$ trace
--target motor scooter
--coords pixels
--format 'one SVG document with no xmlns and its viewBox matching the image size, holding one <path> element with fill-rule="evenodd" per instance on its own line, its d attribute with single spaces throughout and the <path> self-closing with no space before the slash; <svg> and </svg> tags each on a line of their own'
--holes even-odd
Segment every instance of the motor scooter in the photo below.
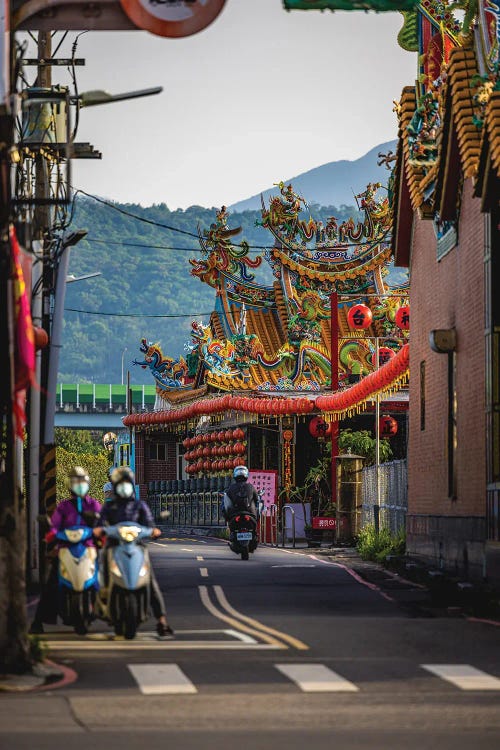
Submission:
<svg viewBox="0 0 500 750">
<path fill-rule="evenodd" d="M 64 623 L 73 626 L 77 634 L 82 635 L 86 634 L 90 623 L 94 618 L 94 607 L 96 595 L 99 586 L 98 581 L 98 568 L 97 551 L 94 546 L 86 546 L 85 542 L 93 536 L 92 527 L 77 525 L 57 532 L 54 538 L 63 543 L 58 552 L 59 613 Z"/>
<path fill-rule="evenodd" d="M 152 537 L 153 529 L 133 522 L 123 522 L 105 528 L 106 537 L 113 543 L 106 545 L 103 553 L 106 557 L 107 581 L 103 581 L 103 587 L 99 594 L 98 603 L 101 616 L 112 624 L 116 635 L 131 639 L 135 637 L 139 625 L 149 617 L 150 601 L 150 584 L 151 580 L 149 554 L 143 542 Z"/>
<path fill-rule="evenodd" d="M 231 550 L 237 554 L 240 554 L 242 560 L 248 560 L 250 553 L 254 552 L 257 547 L 257 522 L 254 516 L 242 512 L 230 518 L 228 522 L 229 532 L 229 545 Z"/>
</svg>

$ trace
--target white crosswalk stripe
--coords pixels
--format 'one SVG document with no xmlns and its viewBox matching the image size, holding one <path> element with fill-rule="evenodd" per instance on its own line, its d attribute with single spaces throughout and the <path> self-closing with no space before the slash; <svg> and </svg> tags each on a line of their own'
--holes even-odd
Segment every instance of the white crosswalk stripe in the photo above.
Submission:
<svg viewBox="0 0 500 750">
<path fill-rule="evenodd" d="M 355 692 L 360 689 L 351 682 L 327 667 L 321 664 L 305 664 L 276 664 L 275 667 L 283 674 L 296 683 L 303 692 Z"/>
<path fill-rule="evenodd" d="M 127 665 L 129 670 L 137 683 L 142 694 L 147 695 L 178 694 L 190 694 L 197 693 L 197 689 L 176 664 L 157 664 L 131 664 Z"/>
<path fill-rule="evenodd" d="M 302 662 L 303 663 L 276 663 L 272 666 L 292 682 L 304 693 L 323 693 L 346 692 L 355 693 L 361 691 L 358 686 L 342 675 L 323 664 Z M 143 695 L 190 694 L 197 693 L 198 689 L 177 664 L 158 663 L 126 664 Z M 465 691 L 500 691 L 500 679 L 468 664 L 421 664 L 420 666 L 432 675 Z"/>
<path fill-rule="evenodd" d="M 500 691 L 500 679 L 476 668 L 467 664 L 421 664 L 422 668 L 447 681 L 464 691 L 477 690 L 493 690 Z"/>
</svg>

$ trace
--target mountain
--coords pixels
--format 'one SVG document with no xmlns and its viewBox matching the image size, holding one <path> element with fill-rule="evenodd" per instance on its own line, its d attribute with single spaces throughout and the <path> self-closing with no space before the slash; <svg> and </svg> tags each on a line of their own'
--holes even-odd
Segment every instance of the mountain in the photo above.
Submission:
<svg viewBox="0 0 500 750">
<path fill-rule="evenodd" d="M 379 181 L 386 185 L 388 173 L 384 165 L 377 166 L 378 152 L 386 153 L 391 150 L 395 151 L 397 141 L 393 140 L 379 145 L 370 150 L 367 154 L 354 161 L 342 160 L 328 163 L 293 177 L 287 178 L 286 182 L 292 182 L 295 190 L 311 204 L 343 206 L 353 204 L 353 193 L 359 192 L 370 182 Z M 261 201 L 260 193 L 247 199 L 238 202 L 230 206 L 230 210 L 237 212 L 260 209 Z M 276 191 L 275 187 L 264 190 L 263 194 L 266 201 L 271 193 Z"/>
</svg>

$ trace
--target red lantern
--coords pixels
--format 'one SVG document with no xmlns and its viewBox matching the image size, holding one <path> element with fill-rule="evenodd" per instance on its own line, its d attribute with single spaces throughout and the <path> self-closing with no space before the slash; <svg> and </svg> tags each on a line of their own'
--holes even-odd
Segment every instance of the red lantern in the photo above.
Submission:
<svg viewBox="0 0 500 750">
<path fill-rule="evenodd" d="M 239 465 L 238 463 L 239 459 L 238 458 L 234 458 L 232 461 L 232 467 L 235 468 Z"/>
<path fill-rule="evenodd" d="M 408 305 L 400 307 L 396 312 L 395 317 L 395 322 L 398 327 L 402 330 L 409 330 L 410 318 L 410 309 Z"/>
<path fill-rule="evenodd" d="M 232 431 L 232 439 L 236 441 L 240 440 L 244 438 L 244 434 L 243 430 L 240 429 L 242 428 L 237 428 Z"/>
<path fill-rule="evenodd" d="M 242 458 L 238 458 L 233 461 L 233 465 L 234 467 L 239 466 L 244 466 L 245 464 L 245 460 Z"/>
<path fill-rule="evenodd" d="M 379 367 L 381 367 L 395 357 L 396 355 L 395 351 L 391 348 L 385 346 L 379 347 Z M 376 361 L 376 354 L 374 353 L 371 358 L 372 363 L 375 365 Z"/>
<path fill-rule="evenodd" d="M 392 437 L 396 435 L 398 430 L 398 424 L 395 418 L 389 415 L 384 415 L 380 417 L 379 424 L 379 433 L 381 438 L 388 438 Z"/>
<path fill-rule="evenodd" d="M 210 440 L 212 443 L 217 441 L 217 433 L 215 432 L 211 433 L 210 434 Z"/>
<path fill-rule="evenodd" d="M 210 448 L 207 446 L 206 445 L 203 449 L 202 454 L 204 457 L 208 457 L 210 454 Z"/>
<path fill-rule="evenodd" d="M 239 442 L 234 445 L 234 452 L 238 455 L 242 456 L 245 452 L 245 446 L 240 442 Z"/>
<path fill-rule="evenodd" d="M 353 330 L 365 330 L 371 325 L 373 317 L 370 308 L 363 304 L 357 304 L 351 307 L 350 306 L 347 316 L 348 327 Z"/>
<path fill-rule="evenodd" d="M 34 338 L 35 349 L 38 350 L 45 348 L 49 342 L 49 338 L 46 330 L 37 326 L 33 326 L 33 330 Z"/>
<path fill-rule="evenodd" d="M 224 468 L 228 470 L 230 470 L 232 467 L 232 460 L 230 459 L 226 459 L 224 463 Z"/>
<path fill-rule="evenodd" d="M 232 430 L 228 429 L 225 433 L 225 440 L 228 441 L 232 440 Z"/>
<path fill-rule="evenodd" d="M 225 438 L 225 432 L 223 431 L 219 431 L 217 434 L 217 441 L 219 442 L 223 442 Z"/>
<path fill-rule="evenodd" d="M 310 421 L 308 427 L 310 433 L 313 437 L 318 438 L 325 438 L 330 434 L 331 430 L 331 425 L 326 422 L 323 417 L 319 416 L 314 416 Z"/>
<path fill-rule="evenodd" d="M 188 448 L 189 438 L 187 438 L 182 441 L 183 448 L 184 447 L 186 449 Z"/>
</svg>

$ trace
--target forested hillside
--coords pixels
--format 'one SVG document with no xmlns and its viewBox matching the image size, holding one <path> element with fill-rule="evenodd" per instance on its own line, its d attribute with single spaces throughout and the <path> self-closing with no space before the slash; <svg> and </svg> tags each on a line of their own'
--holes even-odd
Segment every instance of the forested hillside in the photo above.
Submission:
<svg viewBox="0 0 500 750">
<path fill-rule="evenodd" d="M 160 342 L 164 352 L 174 356 L 183 353 L 184 343 L 189 340 L 191 317 L 200 316 L 206 321 L 214 304 L 214 290 L 190 275 L 189 258 L 202 256 L 196 239 L 170 230 L 135 220 L 120 213 L 117 209 L 122 209 L 150 220 L 195 233 L 198 225 L 206 229 L 215 218 L 215 210 L 194 205 L 186 210 L 170 211 L 164 203 L 148 207 L 114 204 L 115 209 L 89 198 L 77 196 L 73 221 L 69 230 L 88 229 L 88 237 L 72 249 L 70 272 L 76 276 L 95 271 L 102 272 L 100 277 L 67 285 L 66 307 L 98 313 L 94 315 L 66 311 L 59 382 L 121 382 L 121 354 L 126 347 L 125 370 L 134 358 L 141 358 L 138 347 L 141 337 Z M 255 223 L 261 217 L 258 211 L 231 212 L 231 226 L 242 226 L 242 233 L 236 240 L 246 239 L 250 245 L 270 246 L 272 236 Z M 313 217 L 326 223 L 327 216 L 335 215 L 341 221 L 356 212 L 354 208 L 312 205 L 310 209 Z M 138 383 L 151 383 L 150 374 L 138 367 L 131 367 L 132 381 Z M 257 274 L 261 281 L 271 281 L 269 268 L 265 262 Z M 146 315 L 185 315 L 185 318 L 147 318 Z M 124 317 L 107 316 L 103 313 L 121 313 Z M 123 244 L 132 243 L 145 245 L 140 247 Z"/>
</svg>

